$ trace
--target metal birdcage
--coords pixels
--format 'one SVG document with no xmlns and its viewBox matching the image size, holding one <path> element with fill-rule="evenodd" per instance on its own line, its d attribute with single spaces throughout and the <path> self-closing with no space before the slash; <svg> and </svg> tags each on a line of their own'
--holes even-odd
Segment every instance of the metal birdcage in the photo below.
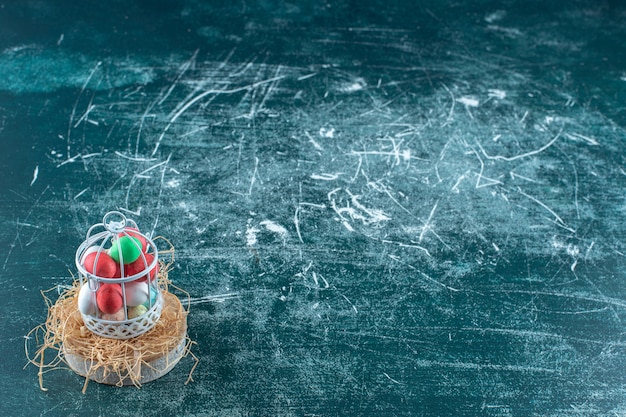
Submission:
<svg viewBox="0 0 626 417">
<path fill-rule="evenodd" d="M 89 330 L 103 337 L 118 339 L 127 339 L 138 336 L 150 330 L 159 320 L 163 306 L 163 302 L 157 279 L 159 265 L 158 250 L 152 239 L 140 232 L 135 222 L 119 212 L 111 211 L 104 216 L 103 221 L 90 227 L 83 242 L 76 251 L 75 262 L 79 272 L 81 287 L 78 294 L 78 306 L 85 325 Z"/>
</svg>

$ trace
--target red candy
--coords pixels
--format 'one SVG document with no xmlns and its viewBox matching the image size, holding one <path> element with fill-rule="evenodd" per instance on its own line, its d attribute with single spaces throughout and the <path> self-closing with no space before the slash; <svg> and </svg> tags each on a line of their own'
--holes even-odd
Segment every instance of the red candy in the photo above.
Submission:
<svg viewBox="0 0 626 417">
<path fill-rule="evenodd" d="M 149 266 L 150 262 L 147 256 L 146 257 L 146 261 L 145 263 L 143 258 L 140 254 L 140 257 L 135 261 L 127 265 L 125 265 L 124 272 L 125 276 L 131 276 L 139 273 L 145 270 L 146 268 L 146 262 L 148 266 Z"/>
<path fill-rule="evenodd" d="M 149 272 L 150 281 L 153 281 L 156 277 L 158 273 L 159 269 L 159 263 L 157 260 L 155 267 Z M 146 254 L 146 259 L 148 262 L 148 264 L 152 263 L 154 259 L 154 255 L 152 254 Z"/>
<path fill-rule="evenodd" d="M 115 276 L 116 272 L 117 264 L 107 253 L 103 251 L 93 250 L 95 251 L 90 251 L 83 257 L 83 265 L 88 272 L 102 278 L 111 278 Z"/>
<path fill-rule="evenodd" d="M 123 306 L 123 298 L 121 288 L 118 284 L 108 284 L 106 283 L 101 285 L 96 294 L 96 301 L 100 311 L 105 314 L 113 314 L 120 310 Z"/>
<path fill-rule="evenodd" d="M 134 262 L 130 264 L 125 266 L 125 275 L 130 276 L 145 271 L 147 267 L 149 267 L 154 260 L 154 255 L 151 253 L 144 253 L 145 259 L 145 263 L 142 255 Z M 149 272 L 150 280 L 154 280 L 158 272 L 159 266 L 158 261 L 154 268 Z M 143 277 L 138 280 L 142 281 L 146 281 L 146 277 Z"/>
</svg>

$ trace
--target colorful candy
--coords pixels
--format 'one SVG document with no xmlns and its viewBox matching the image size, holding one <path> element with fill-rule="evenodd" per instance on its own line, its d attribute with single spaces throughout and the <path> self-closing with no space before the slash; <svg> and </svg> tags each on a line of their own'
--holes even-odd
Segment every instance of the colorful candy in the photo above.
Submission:
<svg viewBox="0 0 626 417">
<path fill-rule="evenodd" d="M 160 264 L 157 262 L 154 268 L 149 272 L 150 281 L 154 281 L 158 273 Z M 149 253 L 150 254 L 146 254 L 146 259 L 150 262 L 148 263 L 152 263 L 154 259 L 154 255 Z"/>
<path fill-rule="evenodd" d="M 113 241 L 113 243 L 109 251 L 110 256 L 118 263 L 121 261 L 125 264 L 130 264 L 137 260 L 141 254 L 141 241 L 134 237 L 126 236 L 122 236 Z"/>
<path fill-rule="evenodd" d="M 126 298 L 126 305 L 132 307 L 140 305 L 144 303 L 148 300 L 149 290 L 147 282 L 140 282 L 136 281 L 134 282 L 125 283 L 124 287 Z"/>
<path fill-rule="evenodd" d="M 123 300 L 121 287 L 117 284 L 111 284 L 103 283 L 96 293 L 96 299 L 97 305 L 100 311 L 105 314 L 111 314 L 115 313 L 123 307 Z"/>
<path fill-rule="evenodd" d="M 82 314 L 96 316 L 97 311 L 99 319 L 114 321 L 122 321 L 139 317 L 146 314 L 148 310 L 154 306 L 158 297 L 158 290 L 153 286 L 158 275 L 159 263 L 155 261 L 156 254 L 154 244 L 148 245 L 148 239 L 144 236 L 135 227 L 126 227 L 123 232 L 114 235 L 109 249 L 105 250 L 102 245 L 89 248 L 83 253 L 81 262 L 87 271 L 99 278 L 118 278 L 139 277 L 128 282 L 114 283 L 91 279 L 80 288 L 77 299 L 78 309 Z M 99 288 L 95 292 L 90 288 Z"/>
<path fill-rule="evenodd" d="M 83 314 L 88 315 L 94 315 L 96 310 L 96 301 L 94 292 L 89 288 L 89 283 L 84 283 L 79 290 L 77 302 L 79 311 Z"/>
<path fill-rule="evenodd" d="M 147 242 L 145 237 L 141 234 L 137 228 L 131 227 L 126 227 L 123 232 L 119 233 L 118 236 L 120 238 L 126 235 L 130 236 L 139 240 L 141 244 L 141 250 L 146 252 L 147 248 Z"/>
<path fill-rule="evenodd" d="M 129 307 L 128 310 L 128 319 L 132 319 L 141 316 L 147 312 L 147 308 L 143 305 L 137 305 L 139 306 Z"/>
<path fill-rule="evenodd" d="M 141 257 L 136 261 L 133 264 L 129 265 L 129 276 L 146 270 L 146 268 L 150 266 L 154 260 L 154 255 L 151 253 L 145 253 L 145 263 L 143 257 Z M 159 268 L 159 263 L 157 262 L 150 272 L 144 276 L 139 279 L 145 282 L 147 281 L 147 276 L 149 275 L 151 281 L 153 281 L 157 275 Z"/>
<path fill-rule="evenodd" d="M 103 250 L 97 246 L 93 246 L 85 251 L 82 262 L 87 272 L 103 278 L 111 278 L 115 276 L 117 265 L 115 260 Z"/>
<path fill-rule="evenodd" d="M 155 305 L 157 297 L 157 292 L 151 285 L 150 287 L 150 301 L 146 301 L 146 302 L 142 304 L 148 309 Z"/>
<path fill-rule="evenodd" d="M 115 321 L 121 321 L 125 320 L 126 316 L 125 314 L 125 310 L 123 308 L 113 313 L 108 314 L 106 313 L 102 313 L 100 318 L 104 320 Z"/>
<path fill-rule="evenodd" d="M 140 254 L 139 258 L 132 263 L 125 265 L 124 270 L 125 276 L 131 276 L 139 273 L 145 270 L 150 264 L 150 258 L 144 254 Z M 145 256 L 145 261 L 144 259 Z"/>
</svg>

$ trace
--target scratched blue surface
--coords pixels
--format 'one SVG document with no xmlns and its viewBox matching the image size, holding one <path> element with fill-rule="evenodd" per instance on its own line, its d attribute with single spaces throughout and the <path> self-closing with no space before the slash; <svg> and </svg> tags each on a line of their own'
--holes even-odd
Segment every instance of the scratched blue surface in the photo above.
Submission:
<svg viewBox="0 0 626 417">
<path fill-rule="evenodd" d="M 284 1 L 180 2 L 0 2 L 0 114 L 1 306 L 0 415 L 375 416 L 604 416 L 626 414 L 625 160 L 626 94 L 625 7 L 618 1 L 326 2 Z M 166 236 L 176 247 L 176 265 L 169 278 L 190 293 L 189 334 L 200 362 L 189 385 L 183 385 L 194 362 L 186 358 L 168 375 L 139 389 L 90 385 L 83 396 L 82 378 L 65 369 L 45 374 L 46 393 L 39 390 L 36 367 L 26 367 L 25 335 L 46 318 L 46 307 L 39 291 L 72 283 L 73 255 L 89 227 L 111 209 L 123 211 L 147 233 Z"/>
</svg>

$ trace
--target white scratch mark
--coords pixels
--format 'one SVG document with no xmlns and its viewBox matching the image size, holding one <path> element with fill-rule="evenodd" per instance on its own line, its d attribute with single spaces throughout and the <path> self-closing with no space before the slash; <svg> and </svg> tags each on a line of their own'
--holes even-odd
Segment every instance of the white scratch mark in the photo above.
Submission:
<svg viewBox="0 0 626 417">
<path fill-rule="evenodd" d="M 467 178 L 467 174 L 469 174 L 470 170 L 468 170 L 458 178 L 454 185 L 451 189 L 451 191 L 457 194 L 460 192 L 459 188 L 458 188 L 461 182 L 466 178 Z"/>
<path fill-rule="evenodd" d="M 470 96 L 464 96 L 455 100 L 462 104 L 463 104 L 467 113 L 472 120 L 473 116 L 470 110 L 471 107 L 478 107 L 480 103 L 479 103 L 478 99 L 475 98 Z"/>
<path fill-rule="evenodd" d="M 296 208 L 294 215 L 294 224 L 296 229 L 296 233 L 300 242 L 304 244 L 302 237 L 300 229 L 299 220 L 300 206 L 299 204 Z"/>
<path fill-rule="evenodd" d="M 222 303 L 228 300 L 240 297 L 239 293 L 224 293 L 226 294 L 209 295 L 201 297 L 193 298 L 189 298 L 188 304 L 193 305 L 213 302 L 218 303 Z"/>
<path fill-rule="evenodd" d="M 396 380 L 390 377 L 386 372 L 383 372 L 381 373 L 391 381 L 396 384 L 403 385 L 403 384 Z"/>
<path fill-rule="evenodd" d="M 86 79 L 76 100 L 73 107 L 70 117 L 68 125 L 67 142 L 67 156 L 71 155 L 71 133 L 73 122 L 80 99 L 91 79 L 95 73 L 102 63 L 101 61 L 98 61 Z"/>
<path fill-rule="evenodd" d="M 252 246 L 254 246 L 257 242 L 257 234 L 261 231 L 255 227 L 251 226 L 250 227 L 250 222 L 249 220 L 248 225 L 246 232 L 246 237 L 247 245 L 251 247 Z"/>
<path fill-rule="evenodd" d="M 573 140 L 577 141 L 581 139 L 593 146 L 595 146 L 599 145 L 598 141 L 596 139 L 576 133 L 565 133 L 565 136 L 572 140 Z"/>
<path fill-rule="evenodd" d="M 165 174 L 167 170 L 167 165 L 170 162 L 172 154 L 170 153 L 168 157 L 164 163 L 158 164 L 148 169 L 149 170 L 158 167 L 156 166 L 164 165 L 161 171 L 161 175 L 159 187 L 159 192 L 157 197 L 156 212 L 156 216 L 153 225 L 152 229 L 149 236 L 155 236 L 155 231 L 159 221 L 160 215 L 160 210 L 162 202 L 161 200 L 162 198 L 163 187 Z"/>
<path fill-rule="evenodd" d="M 249 85 L 228 90 L 224 89 L 220 90 L 212 89 L 207 90 L 191 99 L 179 110 L 172 117 L 161 133 L 150 156 L 155 155 L 159 148 L 163 138 L 173 123 L 186 111 L 197 102 L 212 94 L 233 94 L 239 92 L 252 90 L 258 86 L 280 80 L 286 76 L 280 75 L 282 76 L 274 77 L 269 79 L 256 82 Z"/>
<path fill-rule="evenodd" d="M 524 124 L 524 123 L 526 119 L 529 114 L 529 111 L 525 111 L 525 112 L 520 120 L 519 124 Z"/>
<path fill-rule="evenodd" d="M 317 204 L 305 202 L 301 202 L 300 204 L 299 202 L 299 206 L 305 206 L 317 208 L 321 209 L 325 209 L 328 207 L 324 204 Z"/>
<path fill-rule="evenodd" d="M 152 162 L 158 160 L 155 158 L 131 157 L 118 151 L 115 151 L 115 154 L 125 159 L 127 159 L 136 162 Z"/>
<path fill-rule="evenodd" d="M 353 227 L 350 225 L 348 221 L 342 218 L 341 223 L 342 221 L 342 224 L 348 231 L 353 232 L 355 231 Z"/>
<path fill-rule="evenodd" d="M 418 270 L 419 273 L 425 278 L 429 281 L 441 286 L 453 292 L 459 292 L 460 290 L 456 288 L 447 285 L 431 277 L 423 272 Z"/>
<path fill-rule="evenodd" d="M 358 311 L 355 305 L 343 294 L 340 295 L 351 305 L 351 306 L 355 313 L 356 314 L 358 314 Z"/>
<path fill-rule="evenodd" d="M 438 200 L 432 208 L 428 218 L 424 224 L 424 225 L 419 236 L 418 241 L 419 242 L 421 243 L 426 232 L 432 230 L 431 221 L 433 217 L 438 205 Z"/>
<path fill-rule="evenodd" d="M 297 78 L 297 81 L 302 81 L 315 76 L 319 73 L 316 72 L 314 73 L 312 73 L 301 76 Z"/>
<path fill-rule="evenodd" d="M 518 174 L 512 171 L 509 172 L 511 173 L 509 173 L 512 180 L 514 180 L 517 178 L 519 178 L 526 181 L 534 183 L 537 183 L 537 181 L 532 179 Z"/>
<path fill-rule="evenodd" d="M 3 264 L 2 271 L 6 271 L 7 266 L 13 250 L 17 245 L 20 240 L 20 234 L 22 227 L 19 223 L 26 224 L 35 209 L 39 204 L 40 200 L 50 187 L 48 184 L 31 207 L 23 221 L 21 223 L 19 220 L 16 222 L 18 227 L 17 226 L 17 231 L 14 239 L 10 245 L 5 259 Z M 0 278 L 3 276 L 0 274 Z"/>
<path fill-rule="evenodd" d="M 201 126 L 203 127 L 199 127 L 180 136 L 178 137 L 181 139 L 182 139 L 189 136 L 199 132 L 202 131 L 203 131 L 209 128 L 209 126 Z"/>
<path fill-rule="evenodd" d="M 168 164 L 170 160 L 169 156 L 168 159 L 152 166 L 144 170 L 137 174 L 135 175 L 140 176 L 144 175 L 147 173 L 161 166 Z"/>
<path fill-rule="evenodd" d="M 363 89 L 367 86 L 367 84 L 363 78 L 358 77 L 354 81 L 350 83 L 346 83 L 340 87 L 339 86 L 339 91 L 346 93 L 350 93 L 362 90 Z"/>
<path fill-rule="evenodd" d="M 74 196 L 73 199 L 75 200 L 79 198 L 81 196 L 86 192 L 88 191 L 90 187 L 88 187 L 84 189 Z"/>
<path fill-rule="evenodd" d="M 391 219 L 388 215 L 381 210 L 377 209 L 369 209 L 364 206 L 358 201 L 359 195 L 354 195 L 348 190 L 345 191 L 350 195 L 352 204 L 358 209 L 359 209 L 368 215 L 369 219 L 368 223 L 375 223 L 383 221 L 387 221 Z"/>
<path fill-rule="evenodd" d="M 339 177 L 342 173 L 331 174 L 323 173 L 321 174 L 312 174 L 311 173 L 310 178 L 318 180 L 330 181 L 335 180 Z"/>
<path fill-rule="evenodd" d="M 326 138 L 334 138 L 335 133 L 335 129 L 333 128 L 327 129 L 323 127 L 319 129 L 319 136 Z"/>
<path fill-rule="evenodd" d="M 479 142 L 477 144 L 482 153 L 487 159 L 494 160 L 503 160 L 509 162 L 535 155 L 540 153 L 547 149 L 551 146 L 557 141 L 561 134 L 561 129 L 549 142 L 538 149 L 521 154 L 510 157 L 499 155 L 492 156 L 487 154 Z"/>
<path fill-rule="evenodd" d="M 82 156 L 81 154 L 77 154 L 74 156 L 69 158 L 58 164 L 57 165 L 56 167 L 58 168 L 69 163 L 71 163 L 75 162 L 78 158 Z"/>
<path fill-rule="evenodd" d="M 88 118 L 89 114 L 92 110 L 96 108 L 96 106 L 91 104 L 87 107 L 86 111 L 83 114 L 77 121 L 74 125 L 73 127 L 75 128 L 79 126 L 81 122 L 86 121 L 96 125 L 97 127 L 98 123 L 97 122 L 89 120 Z"/>
<path fill-rule="evenodd" d="M 283 239 L 283 240 L 287 237 L 288 233 L 288 231 L 282 226 L 276 223 L 269 220 L 265 220 L 260 222 L 260 225 L 264 226 L 268 231 L 279 234 Z"/>
<path fill-rule="evenodd" d="M 376 190 L 382 190 L 395 204 L 412 217 L 414 217 L 413 213 L 412 213 L 395 198 L 391 195 L 391 193 L 387 187 L 381 184 L 379 186 L 378 183 L 373 183 L 369 182 L 368 185 L 372 184 Z M 401 192 L 400 195 L 404 196 Z"/>
<path fill-rule="evenodd" d="M 451 104 L 446 121 L 442 124 L 442 127 L 444 127 L 451 122 L 451 121 L 453 117 L 455 104 L 456 100 L 453 94 L 448 87 L 444 84 L 443 85 L 444 89 L 448 92 L 451 97 Z"/>
<path fill-rule="evenodd" d="M 256 181 L 256 177 L 258 169 L 259 159 L 258 157 L 255 157 L 255 165 L 254 169 L 250 182 L 250 186 L 248 191 L 248 195 L 251 195 L 252 193 L 252 189 Z"/>
<path fill-rule="evenodd" d="M 317 142 L 314 139 L 307 131 L 305 131 L 305 135 L 307 136 L 309 140 L 316 149 L 322 151 L 323 149 L 323 147 Z"/>
<path fill-rule="evenodd" d="M 98 156 L 100 156 L 103 154 L 100 152 L 96 152 L 88 154 L 79 156 L 83 159 L 83 160 Z"/>
<path fill-rule="evenodd" d="M 400 247 L 407 248 L 412 248 L 420 250 L 424 252 L 427 256 L 432 257 L 432 256 L 428 250 L 424 247 L 419 245 L 410 244 L 383 239 L 379 241 L 386 244 L 394 244 Z M 375 239 L 373 240 L 377 240 L 379 239 Z"/>
<path fill-rule="evenodd" d="M 488 97 L 493 98 L 499 99 L 503 99 L 506 98 L 506 92 L 502 90 L 498 89 L 489 89 L 488 92 Z"/>
<path fill-rule="evenodd" d="M 473 151 L 479 161 L 481 167 L 477 177 L 476 183 L 475 187 L 476 189 L 495 185 L 502 184 L 500 181 L 483 176 L 484 168 L 484 163 L 477 151 Z M 481 180 L 485 180 L 484 182 Z"/>
<path fill-rule="evenodd" d="M 39 170 L 39 166 L 37 165 L 34 170 L 33 175 L 32 181 L 31 181 L 30 185 L 32 188 L 32 186 L 36 181 L 38 177 Z"/>
<path fill-rule="evenodd" d="M 166 182 L 165 184 L 167 188 L 177 188 L 180 186 L 181 182 L 179 179 L 173 178 Z"/>
<path fill-rule="evenodd" d="M 344 226 L 350 231 L 354 230 L 343 215 L 346 214 L 353 220 L 360 220 L 366 225 L 390 220 L 391 218 L 382 211 L 377 209 L 370 209 L 366 207 L 357 200 L 361 197 L 353 194 L 348 190 L 344 191 L 351 197 L 350 201 L 354 207 L 351 207 L 349 204 L 342 208 L 337 207 L 334 194 L 343 189 L 340 188 L 336 188 L 327 194 L 327 197 L 330 202 L 333 209 L 339 216 L 343 222 Z"/>
<path fill-rule="evenodd" d="M 398 257 L 392 257 L 392 260 L 393 259 L 400 263 L 405 265 L 411 269 L 418 272 L 419 274 L 427 280 L 454 292 L 459 292 L 460 290 L 456 288 L 452 287 L 449 286 L 431 277 L 418 269 L 412 265 L 406 262 L 405 262 Z"/>
<path fill-rule="evenodd" d="M 400 165 L 401 162 L 408 162 L 412 159 L 422 160 L 421 158 L 413 157 L 410 149 L 400 149 L 403 141 L 401 140 L 397 143 L 395 139 L 390 137 L 386 137 L 379 140 L 386 140 L 391 142 L 393 150 L 387 151 L 356 151 L 352 150 L 351 154 L 360 156 L 365 155 L 377 155 L 384 156 L 393 157 L 395 161 L 392 165 Z"/>
<path fill-rule="evenodd" d="M 502 10 L 498 10 L 485 16 L 484 20 L 488 23 L 492 23 L 503 19 L 506 15 L 506 11 Z"/>
<path fill-rule="evenodd" d="M 316 286 L 319 286 L 319 281 L 317 277 L 317 275 L 315 271 L 312 272 L 312 277 L 314 282 Z M 309 264 L 309 266 L 311 265 L 313 264 Z"/>
<path fill-rule="evenodd" d="M 195 61 L 199 50 L 197 50 L 193 53 L 192 57 L 181 66 L 179 73 L 174 81 L 165 94 L 160 99 L 157 104 L 160 105 L 166 100 L 177 85 L 184 74 L 192 65 Z M 225 61 L 229 59 L 230 55 L 228 56 Z"/>
<path fill-rule="evenodd" d="M 121 211 L 123 211 L 136 217 L 140 217 L 142 208 L 140 205 L 137 210 L 133 211 L 123 207 L 118 206 L 117 209 Z"/>
<path fill-rule="evenodd" d="M 558 225 L 559 225 L 565 229 L 571 231 L 573 234 L 576 231 L 570 228 L 569 228 L 558 214 L 548 206 L 547 205 L 536 198 L 527 194 L 521 190 L 522 189 L 518 187 L 518 192 L 522 195 L 533 201 L 545 209 L 554 216 L 555 219 Z"/>
<path fill-rule="evenodd" d="M 455 100 L 458 102 L 468 107 L 478 107 L 479 105 L 479 100 L 474 97 L 468 96 L 464 96 L 457 99 Z"/>
<path fill-rule="evenodd" d="M 487 28 L 494 31 L 501 32 L 508 36 L 513 38 L 523 36 L 523 34 L 520 30 L 516 28 L 512 28 L 504 27 L 496 25 L 488 25 Z"/>
<path fill-rule="evenodd" d="M 362 159 L 363 159 L 361 155 L 358 156 L 359 160 L 354 176 L 351 178 L 350 183 L 354 183 L 360 171 L 362 164 Z M 625 176 L 626 174 L 623 170 L 622 170 Z"/>
</svg>

